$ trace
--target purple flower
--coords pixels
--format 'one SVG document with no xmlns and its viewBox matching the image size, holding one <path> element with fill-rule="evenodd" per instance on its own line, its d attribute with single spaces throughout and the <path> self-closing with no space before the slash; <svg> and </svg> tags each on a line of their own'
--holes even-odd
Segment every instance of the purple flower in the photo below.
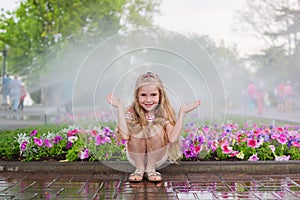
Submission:
<svg viewBox="0 0 300 200">
<path fill-rule="evenodd" d="M 278 142 L 282 144 L 286 144 L 287 143 L 287 139 L 285 134 L 280 134 L 278 138 L 276 138 Z"/>
<path fill-rule="evenodd" d="M 101 144 L 110 143 L 111 141 L 109 137 L 104 136 L 100 134 L 98 134 L 95 138 L 95 144 L 96 146 Z"/>
<path fill-rule="evenodd" d="M 34 143 L 38 145 L 38 146 L 42 146 L 43 144 L 43 140 L 42 139 L 34 138 Z"/>
<path fill-rule="evenodd" d="M 250 161 L 258 161 L 259 159 L 257 155 L 257 154 L 258 153 L 254 154 L 247 160 Z"/>
<path fill-rule="evenodd" d="M 53 144 L 58 144 L 62 139 L 63 138 L 59 135 L 58 135 L 56 137 L 55 135 L 53 142 L 55 143 Z"/>
<path fill-rule="evenodd" d="M 112 131 L 110 128 L 111 127 L 104 127 L 103 130 L 104 134 L 108 136 L 108 134 L 109 136 Z"/>
<path fill-rule="evenodd" d="M 36 135 L 37 134 L 37 130 L 33 130 L 30 134 L 30 137 L 32 137 Z"/>
<path fill-rule="evenodd" d="M 288 161 L 290 159 L 290 155 L 286 156 L 277 156 L 275 159 L 275 161 Z"/>
<path fill-rule="evenodd" d="M 44 142 L 44 146 L 50 148 L 52 148 L 53 145 L 52 144 L 48 139 L 46 139 L 42 142 Z"/>
<path fill-rule="evenodd" d="M 66 149 L 70 149 L 72 147 L 73 143 L 69 141 L 68 141 L 66 145 Z"/>
<path fill-rule="evenodd" d="M 25 141 L 20 145 L 20 150 L 23 151 L 25 151 L 28 143 L 29 142 Z"/>
<path fill-rule="evenodd" d="M 80 159 L 83 160 L 89 157 L 89 151 L 86 147 L 83 152 L 82 150 L 79 154 Z"/>
<path fill-rule="evenodd" d="M 192 151 L 190 150 L 185 150 L 184 153 L 185 157 L 188 158 L 192 157 Z"/>
</svg>

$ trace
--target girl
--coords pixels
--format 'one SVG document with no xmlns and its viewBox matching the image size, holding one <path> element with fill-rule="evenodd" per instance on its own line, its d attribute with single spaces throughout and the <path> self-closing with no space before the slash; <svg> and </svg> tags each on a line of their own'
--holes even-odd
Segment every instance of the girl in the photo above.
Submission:
<svg viewBox="0 0 300 200">
<path fill-rule="evenodd" d="M 150 181 L 162 181 L 162 176 L 155 169 L 163 164 L 168 159 L 171 161 L 175 162 L 182 154 L 180 150 L 180 134 L 182 127 L 184 117 L 186 113 L 196 108 L 201 104 L 200 99 L 191 105 L 185 104 L 181 106 L 177 119 L 175 117 L 175 113 L 170 104 L 161 80 L 157 75 L 150 72 L 142 75 L 137 79 L 134 94 L 134 101 L 125 113 L 122 100 L 115 98 L 112 94 L 108 94 L 107 99 L 108 103 L 117 108 L 118 122 L 118 136 L 123 139 L 127 140 L 127 156 L 130 163 L 136 168 L 134 172 L 129 175 L 129 181 L 137 182 L 142 181 L 144 176 Z"/>
</svg>

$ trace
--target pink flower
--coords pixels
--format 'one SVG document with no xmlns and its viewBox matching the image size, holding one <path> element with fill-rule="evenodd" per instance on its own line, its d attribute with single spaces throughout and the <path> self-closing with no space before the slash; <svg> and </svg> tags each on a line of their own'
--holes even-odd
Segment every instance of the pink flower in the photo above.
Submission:
<svg viewBox="0 0 300 200">
<path fill-rule="evenodd" d="M 285 134 L 280 134 L 278 138 L 277 139 L 278 142 L 282 144 L 286 144 L 287 143 L 287 139 Z"/>
<path fill-rule="evenodd" d="M 23 151 L 25 151 L 28 143 L 29 142 L 25 141 L 20 145 L 20 150 Z"/>
<path fill-rule="evenodd" d="M 69 136 L 73 136 L 77 134 L 79 131 L 76 129 L 68 131 L 67 135 Z"/>
<path fill-rule="evenodd" d="M 250 161 L 258 161 L 259 159 L 257 156 L 257 154 L 258 153 L 254 154 L 247 160 Z"/>
<path fill-rule="evenodd" d="M 215 151 L 218 147 L 218 145 L 217 140 L 216 142 L 215 140 L 211 142 L 211 147 L 212 151 Z"/>
<path fill-rule="evenodd" d="M 300 142 L 299 141 L 297 142 L 292 142 L 292 145 L 296 147 L 300 148 Z"/>
<path fill-rule="evenodd" d="M 288 161 L 290 159 L 290 155 L 286 156 L 277 156 L 275 159 L 275 161 Z"/>
<path fill-rule="evenodd" d="M 53 145 L 52 144 L 48 139 L 46 139 L 42 142 L 44 142 L 44 146 L 50 148 L 52 148 Z"/>
<path fill-rule="evenodd" d="M 203 132 L 208 133 L 209 131 L 209 127 L 207 126 L 205 126 L 202 128 Z"/>
<path fill-rule="evenodd" d="M 59 135 L 58 135 L 54 137 L 54 142 L 53 140 L 54 144 L 58 144 L 62 139 L 63 138 Z"/>
<path fill-rule="evenodd" d="M 228 147 L 230 146 L 226 143 L 228 142 L 226 142 L 222 144 L 221 147 L 222 150 L 224 154 L 230 154 L 232 151 L 232 147 Z"/>
<path fill-rule="evenodd" d="M 194 154 L 198 154 L 201 150 L 201 146 L 198 146 L 194 147 Z"/>
<path fill-rule="evenodd" d="M 78 137 L 76 136 L 69 136 L 68 139 L 68 141 L 73 143 L 78 140 Z"/>
<path fill-rule="evenodd" d="M 249 147 L 256 148 L 257 142 L 256 140 L 252 139 L 248 139 L 247 142 L 247 144 Z"/>
<path fill-rule="evenodd" d="M 239 151 L 232 151 L 230 155 L 230 157 L 234 157 L 239 154 Z"/>
<path fill-rule="evenodd" d="M 34 138 L 34 143 L 38 145 L 38 146 L 42 146 L 43 144 L 43 140 L 42 139 Z"/>
<path fill-rule="evenodd" d="M 32 137 L 36 135 L 37 134 L 37 130 L 33 130 L 30 134 L 30 137 Z"/>
<path fill-rule="evenodd" d="M 82 150 L 79 154 L 80 159 L 83 160 L 89 157 L 89 151 L 86 147 L 83 152 Z"/>
<path fill-rule="evenodd" d="M 99 133 L 95 130 L 91 130 L 91 135 L 94 137 Z"/>
<path fill-rule="evenodd" d="M 105 144 L 106 143 L 110 143 L 111 141 L 109 137 L 104 136 L 100 134 L 98 134 L 95 138 L 95 145 Z"/>
</svg>

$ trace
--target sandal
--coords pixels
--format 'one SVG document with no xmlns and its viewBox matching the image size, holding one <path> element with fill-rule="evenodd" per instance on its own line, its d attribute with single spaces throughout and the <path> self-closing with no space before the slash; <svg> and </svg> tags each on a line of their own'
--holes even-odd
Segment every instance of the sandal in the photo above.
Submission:
<svg viewBox="0 0 300 200">
<path fill-rule="evenodd" d="M 128 180 L 131 182 L 141 182 L 143 180 L 144 170 L 140 169 L 136 169 L 133 173 L 130 174 Z"/>
<path fill-rule="evenodd" d="M 149 182 L 158 182 L 162 181 L 162 177 L 160 173 L 154 170 L 148 170 L 147 172 L 146 170 L 145 177 Z"/>
</svg>

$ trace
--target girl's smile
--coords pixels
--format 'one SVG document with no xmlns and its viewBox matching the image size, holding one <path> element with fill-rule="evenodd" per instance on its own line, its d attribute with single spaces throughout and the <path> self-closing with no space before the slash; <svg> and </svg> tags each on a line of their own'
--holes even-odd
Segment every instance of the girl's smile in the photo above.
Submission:
<svg viewBox="0 0 300 200">
<path fill-rule="evenodd" d="M 146 112 L 147 113 L 151 113 L 156 108 L 159 103 L 159 98 L 160 96 L 159 91 L 156 85 L 157 84 L 148 84 L 139 88 L 138 95 L 138 100 L 139 104 Z"/>
</svg>

